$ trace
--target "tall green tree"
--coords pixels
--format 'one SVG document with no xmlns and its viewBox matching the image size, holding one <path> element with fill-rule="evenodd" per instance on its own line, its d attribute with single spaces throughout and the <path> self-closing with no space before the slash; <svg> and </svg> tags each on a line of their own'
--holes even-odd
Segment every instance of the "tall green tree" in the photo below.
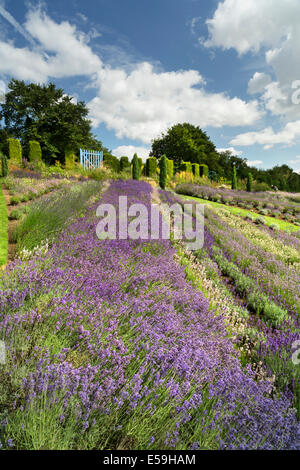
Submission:
<svg viewBox="0 0 300 470">
<path fill-rule="evenodd" d="M 174 165 L 176 172 L 179 169 L 182 161 L 197 163 L 204 163 L 213 166 L 217 162 L 218 156 L 214 145 L 205 132 L 198 127 L 188 123 L 181 124 L 176 124 L 168 130 L 166 134 L 162 134 L 160 138 L 153 140 L 150 155 L 159 158 L 163 155 L 174 161 Z"/>
<path fill-rule="evenodd" d="M 133 157 L 132 164 L 132 178 L 135 180 L 139 180 L 140 174 L 140 163 L 137 154 L 135 153 Z"/>
<path fill-rule="evenodd" d="M 160 172 L 159 177 L 159 183 L 160 187 L 164 190 L 166 186 L 167 176 L 167 160 L 166 155 L 163 155 L 160 160 L 159 163 Z"/>
<path fill-rule="evenodd" d="M 38 141 L 41 145 L 43 156 L 50 164 L 57 160 L 64 161 L 64 154 L 66 149 L 72 149 L 75 153 L 83 146 L 90 149 L 107 151 L 91 132 L 91 123 L 88 117 L 88 108 L 82 100 L 74 104 L 72 97 L 66 95 L 62 88 L 57 88 L 55 84 L 41 85 L 32 83 L 27 84 L 23 81 L 12 79 L 8 85 L 8 91 L 5 102 L 1 105 L 0 120 L 4 119 L 6 133 L 20 139 L 26 149 L 30 140 Z"/>
<path fill-rule="evenodd" d="M 237 189 L 237 176 L 236 167 L 237 166 L 233 165 L 232 183 L 232 189 L 235 190 Z"/>
<path fill-rule="evenodd" d="M 247 190 L 248 192 L 252 192 L 253 178 L 252 173 L 249 172 L 248 174 L 247 181 Z"/>
</svg>

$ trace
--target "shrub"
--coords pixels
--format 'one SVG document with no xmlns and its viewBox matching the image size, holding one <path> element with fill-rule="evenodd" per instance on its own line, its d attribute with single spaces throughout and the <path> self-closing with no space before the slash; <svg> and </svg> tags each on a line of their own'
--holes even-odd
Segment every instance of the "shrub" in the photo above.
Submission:
<svg viewBox="0 0 300 470">
<path fill-rule="evenodd" d="M 252 221 L 253 219 L 253 218 L 252 214 L 248 213 L 249 214 L 246 214 L 244 218 L 246 219 L 244 220 L 248 220 Z"/>
<path fill-rule="evenodd" d="M 276 224 L 272 224 L 269 226 L 271 230 L 275 231 L 279 231 L 279 226 Z"/>
<path fill-rule="evenodd" d="M 159 184 L 162 189 L 165 189 L 167 177 L 167 160 L 165 155 L 163 155 L 160 160 L 159 163 L 160 172 L 159 179 Z"/>
<path fill-rule="evenodd" d="M 2 153 L 0 153 L 1 159 L 1 173 L 2 177 L 6 177 L 8 174 L 8 164 L 6 155 L 5 155 Z"/>
<path fill-rule="evenodd" d="M 19 196 L 14 196 L 10 198 L 10 204 L 13 205 L 18 205 L 21 201 L 21 200 Z"/>
<path fill-rule="evenodd" d="M 193 163 L 192 166 L 192 170 L 195 177 L 195 178 L 199 178 L 200 176 L 200 171 L 199 164 L 195 163 Z"/>
<path fill-rule="evenodd" d="M 167 171 L 167 175 L 170 180 L 173 176 L 174 172 L 174 164 L 173 160 L 167 159 L 166 158 Z"/>
<path fill-rule="evenodd" d="M 73 150 L 69 149 L 68 149 L 66 150 L 65 151 L 65 169 L 70 170 L 74 169 L 75 165 L 75 155 Z"/>
<path fill-rule="evenodd" d="M 127 156 L 122 156 L 120 159 L 120 171 L 122 171 L 128 168 L 130 168 L 130 164 L 129 160 Z"/>
<path fill-rule="evenodd" d="M 260 209 L 259 212 L 261 215 L 267 216 L 269 214 L 269 210 L 267 209 Z"/>
<path fill-rule="evenodd" d="M 252 173 L 248 173 L 247 182 L 247 190 L 248 192 L 252 192 L 253 178 Z"/>
<path fill-rule="evenodd" d="M 16 209 L 14 210 L 10 213 L 9 218 L 11 220 L 17 220 L 21 219 L 22 215 L 22 212 L 19 210 Z"/>
<path fill-rule="evenodd" d="M 139 180 L 140 174 L 140 166 L 138 157 L 136 153 L 135 153 L 133 157 L 132 164 L 132 176 L 134 180 Z"/>
<path fill-rule="evenodd" d="M 42 160 L 42 153 L 40 143 L 36 141 L 29 141 L 29 150 L 28 157 L 30 162 L 32 162 L 36 163 Z"/>
<path fill-rule="evenodd" d="M 138 156 L 138 161 L 140 170 L 140 174 L 141 174 L 143 166 L 143 162 L 141 157 L 140 159 Z"/>
<path fill-rule="evenodd" d="M 266 223 L 265 219 L 263 217 L 259 217 L 255 219 L 255 223 L 258 224 L 260 224 L 265 225 Z"/>
<path fill-rule="evenodd" d="M 116 157 L 110 154 L 104 154 L 103 158 L 105 165 L 112 169 L 114 172 L 119 173 L 120 169 L 120 160 Z"/>
<path fill-rule="evenodd" d="M 232 189 L 235 190 L 237 189 L 237 177 L 235 164 L 233 168 L 232 183 Z"/>
<path fill-rule="evenodd" d="M 204 164 L 200 164 L 199 167 L 200 178 L 201 177 L 208 177 L 209 170 L 208 166 Z"/>
<path fill-rule="evenodd" d="M 261 183 L 255 183 L 253 188 L 255 192 L 262 192 L 269 191 L 271 189 L 269 185 L 268 184 L 264 182 L 259 182 Z"/>
<path fill-rule="evenodd" d="M 156 175 L 157 165 L 156 158 L 154 157 L 149 157 L 146 161 L 146 176 L 151 177 L 155 177 Z"/>
<path fill-rule="evenodd" d="M 9 138 L 8 141 L 9 156 L 10 160 L 12 163 L 16 163 L 17 165 L 21 165 L 22 161 L 22 150 L 20 142 L 18 139 Z"/>
<path fill-rule="evenodd" d="M 180 167 L 181 171 L 185 172 L 192 173 L 192 166 L 191 162 L 182 162 Z"/>
<path fill-rule="evenodd" d="M 21 196 L 21 202 L 28 202 L 29 200 L 29 196 L 25 194 Z"/>
</svg>

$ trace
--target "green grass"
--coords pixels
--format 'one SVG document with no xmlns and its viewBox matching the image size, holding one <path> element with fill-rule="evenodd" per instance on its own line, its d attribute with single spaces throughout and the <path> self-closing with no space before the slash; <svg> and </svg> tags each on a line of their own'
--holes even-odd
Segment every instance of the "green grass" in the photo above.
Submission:
<svg viewBox="0 0 300 470">
<path fill-rule="evenodd" d="M 218 208 L 222 208 L 228 210 L 231 214 L 241 216 L 245 216 L 250 213 L 253 214 L 254 219 L 260 216 L 259 214 L 252 212 L 248 209 L 244 209 L 232 206 L 228 206 L 224 204 L 206 200 L 205 199 L 189 196 L 183 195 L 179 195 L 186 199 L 194 200 L 202 204 L 208 204 L 214 207 Z M 266 225 L 269 226 L 276 223 L 281 230 L 288 232 L 299 231 L 300 228 L 286 221 L 276 218 L 267 216 L 263 216 L 266 222 Z"/>
<path fill-rule="evenodd" d="M 1 184 L 0 186 L 0 266 L 5 265 L 7 260 L 8 246 L 8 219 L 7 208 L 4 196 L 2 191 Z"/>
</svg>

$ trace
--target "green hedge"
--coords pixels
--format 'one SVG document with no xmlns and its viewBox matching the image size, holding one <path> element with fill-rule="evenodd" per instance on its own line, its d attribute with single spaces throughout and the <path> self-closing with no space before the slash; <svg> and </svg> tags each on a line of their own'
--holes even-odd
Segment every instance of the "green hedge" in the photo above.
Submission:
<svg viewBox="0 0 300 470">
<path fill-rule="evenodd" d="M 126 169 L 126 168 L 130 168 L 131 165 L 130 164 L 129 160 L 127 156 L 122 156 L 120 159 L 120 171 L 122 171 Z"/>
<path fill-rule="evenodd" d="M 181 167 L 180 166 L 181 171 L 192 173 L 192 163 L 190 162 L 182 162 Z"/>
<path fill-rule="evenodd" d="M 206 176 L 207 178 L 209 171 L 209 170 L 208 166 L 204 164 L 200 164 L 199 167 L 200 178 L 201 177 Z"/>
<path fill-rule="evenodd" d="M 166 158 L 167 171 L 167 175 L 170 180 L 173 177 L 174 173 L 174 164 L 173 160 L 167 159 Z"/>
<path fill-rule="evenodd" d="M 105 165 L 106 165 L 111 168 L 114 172 L 119 173 L 120 169 L 120 161 L 117 157 L 110 154 L 104 154 L 103 158 Z"/>
<path fill-rule="evenodd" d="M 193 163 L 192 166 L 193 173 L 196 178 L 199 178 L 200 174 L 199 164 L 195 163 Z"/>
<path fill-rule="evenodd" d="M 65 150 L 65 169 L 71 170 L 74 169 L 75 165 L 75 155 L 73 150 L 67 149 L 69 150 Z"/>
<path fill-rule="evenodd" d="M 11 162 L 21 165 L 22 161 L 22 150 L 20 142 L 18 139 L 9 138 L 8 141 L 9 157 Z"/>
<path fill-rule="evenodd" d="M 28 158 L 30 162 L 40 162 L 42 159 L 42 153 L 40 143 L 36 141 L 29 141 L 29 149 Z"/>
<path fill-rule="evenodd" d="M 139 159 L 137 155 L 138 154 L 134 154 L 132 161 L 132 178 L 135 180 L 139 180 L 140 176 L 140 168 L 141 170 Z"/>
<path fill-rule="evenodd" d="M 167 175 L 167 159 L 165 155 L 163 155 L 160 160 L 159 163 L 160 172 L 159 177 L 159 183 L 160 187 L 164 190 L 166 185 Z"/>
<path fill-rule="evenodd" d="M 157 162 L 155 157 L 148 157 L 146 161 L 146 176 L 149 177 L 155 177 L 157 172 Z"/>
</svg>

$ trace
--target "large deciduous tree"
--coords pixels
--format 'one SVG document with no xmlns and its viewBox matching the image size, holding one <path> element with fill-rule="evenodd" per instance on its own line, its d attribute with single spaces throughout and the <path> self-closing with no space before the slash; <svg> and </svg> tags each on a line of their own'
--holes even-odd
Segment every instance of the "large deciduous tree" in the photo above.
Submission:
<svg viewBox="0 0 300 470">
<path fill-rule="evenodd" d="M 88 108 L 83 101 L 74 103 L 72 98 L 65 94 L 64 90 L 51 83 L 44 85 L 31 83 L 27 84 L 23 81 L 12 79 L 8 85 L 8 91 L 5 102 L 1 105 L 0 120 L 4 118 L 5 130 L 9 135 L 20 138 L 25 149 L 31 139 L 40 142 L 45 160 L 51 163 L 55 160 L 63 161 L 66 148 L 77 152 L 81 146 L 96 150 L 106 150 L 91 132 L 91 123 L 88 119 Z"/>
<path fill-rule="evenodd" d="M 188 123 L 184 123 L 182 124 L 176 124 L 168 130 L 166 134 L 162 134 L 160 138 L 153 140 L 152 144 L 151 155 L 159 159 L 163 155 L 174 161 L 175 168 L 178 169 L 182 161 L 186 161 L 194 163 L 201 163 L 208 164 L 209 167 L 213 167 L 218 160 L 218 156 L 214 145 L 205 132 L 198 127 Z"/>
</svg>

